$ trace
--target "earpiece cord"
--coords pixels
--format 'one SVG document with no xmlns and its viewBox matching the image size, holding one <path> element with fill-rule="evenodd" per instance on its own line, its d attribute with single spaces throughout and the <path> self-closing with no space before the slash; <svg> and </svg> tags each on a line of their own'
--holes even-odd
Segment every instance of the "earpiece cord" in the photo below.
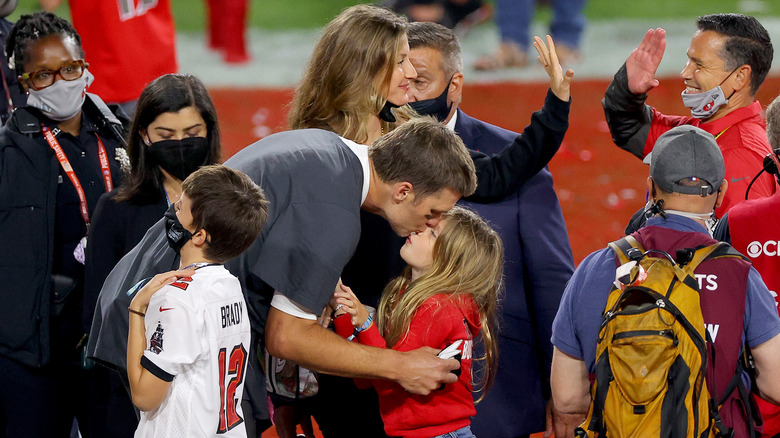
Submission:
<svg viewBox="0 0 780 438">
<path fill-rule="evenodd" d="M 764 158 L 762 168 L 751 181 L 746 190 L 745 195 L 745 200 L 748 200 L 749 192 L 753 185 L 757 180 L 762 173 L 765 172 L 769 173 L 777 177 L 778 175 L 776 162 L 772 158 L 771 154 L 776 154 L 777 149 L 771 153 Z"/>
<path fill-rule="evenodd" d="M 756 182 L 759 177 L 766 169 L 762 167 L 762 168 L 751 181 L 746 190 L 745 195 L 745 200 L 748 200 L 749 192 L 754 183 Z"/>
</svg>

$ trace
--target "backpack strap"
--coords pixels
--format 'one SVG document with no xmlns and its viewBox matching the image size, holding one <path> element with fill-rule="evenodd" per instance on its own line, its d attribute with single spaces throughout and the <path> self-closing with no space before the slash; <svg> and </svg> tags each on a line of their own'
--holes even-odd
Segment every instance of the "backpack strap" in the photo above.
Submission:
<svg viewBox="0 0 780 438">
<path fill-rule="evenodd" d="M 746 261 L 751 261 L 727 243 L 723 242 L 717 242 L 709 246 L 705 245 L 698 246 L 694 248 L 686 248 L 678 250 L 678 264 L 693 266 L 693 270 L 701 263 L 708 260 L 724 257 L 733 257 L 740 258 Z"/>
<path fill-rule="evenodd" d="M 608 392 L 610 387 L 610 383 L 615 379 L 611 367 L 609 353 L 605 350 L 597 361 L 595 372 L 595 380 L 597 383 L 592 395 L 591 420 L 587 425 L 587 429 L 605 437 L 606 431 L 604 417 L 604 409 Z"/>
<path fill-rule="evenodd" d="M 739 397 L 743 402 L 743 408 L 749 433 L 749 437 L 756 437 L 756 425 L 762 425 L 762 420 L 758 414 L 758 408 L 746 387 L 741 376 L 746 368 L 744 356 L 737 362 L 736 370 L 734 375 L 728 384 L 723 394 L 717 402 L 714 398 L 710 398 L 709 404 L 710 414 L 714 421 L 714 426 L 717 437 L 733 437 L 734 433 L 733 429 L 726 427 L 719 413 L 719 409 L 726 401 L 734 390 L 738 391 Z M 714 397 L 718 397 L 717 393 Z M 747 346 L 743 345 L 743 348 Z"/>
<path fill-rule="evenodd" d="M 617 240 L 609 243 L 608 245 L 613 251 L 618 260 L 620 265 L 627 263 L 632 260 L 633 260 L 629 254 L 629 251 L 633 248 L 639 249 L 641 255 L 646 251 L 634 236 L 629 235 Z"/>
<path fill-rule="evenodd" d="M 699 248 L 694 248 L 694 252 L 690 260 L 685 266 L 686 270 L 691 273 L 703 262 L 711 258 L 713 253 L 719 249 L 723 243 L 718 241 L 717 243 L 707 246 Z M 728 246 L 727 244 L 724 245 Z"/>
<path fill-rule="evenodd" d="M 711 259 L 723 257 L 737 257 L 749 262 L 751 260 L 746 257 L 729 244 L 725 242 L 719 242 L 713 245 L 718 247 L 706 258 Z"/>
<path fill-rule="evenodd" d="M 724 425 L 719 413 L 719 409 L 732 393 L 734 390 L 738 391 L 740 398 L 743 402 L 743 408 L 749 430 L 749 436 L 754 438 L 756 424 L 761 424 L 760 418 L 756 416 L 758 410 L 744 383 L 742 378 L 745 370 L 751 370 L 748 346 L 743 342 L 742 348 L 743 353 L 738 361 L 734 375 L 727 385 L 722 394 L 718 394 L 714 386 L 712 387 L 716 394 L 712 394 L 710 401 L 710 414 L 714 421 L 714 427 L 716 431 L 716 436 L 723 437 L 734 437 L 734 431 Z M 705 261 L 725 257 L 734 257 L 750 262 L 747 258 L 726 242 L 718 242 L 709 246 L 696 250 L 688 267 L 692 273 L 697 266 Z M 705 331 L 708 345 L 713 345 L 708 331 Z M 710 353 L 712 357 L 712 362 L 715 363 L 715 352 L 714 347 Z"/>
<path fill-rule="evenodd" d="M 749 432 L 749 437 L 756 437 L 756 426 L 763 426 L 763 420 L 759 413 L 759 409 L 755 401 L 751 395 L 743 380 L 743 374 L 747 372 L 754 384 L 754 366 L 752 356 L 746 343 L 742 344 L 742 352 L 736 366 L 735 374 L 727 385 L 722 395 L 714 394 L 712 398 L 719 397 L 717 400 L 717 405 L 715 405 L 716 400 L 711 399 L 711 414 L 716 420 L 715 426 L 720 430 L 732 431 L 723 425 L 718 412 L 719 408 L 725 403 L 734 390 L 738 391 L 739 397 L 743 402 L 744 413 Z"/>
<path fill-rule="evenodd" d="M 683 281 L 687 283 L 692 289 L 698 290 L 698 283 L 695 279 L 694 272 L 697 267 L 703 262 L 717 258 L 726 257 L 736 257 L 747 260 L 747 259 L 730 245 L 724 242 L 718 242 L 711 245 L 692 248 L 686 248 L 678 251 L 677 257 L 679 265 L 688 276 Z M 688 252 L 683 261 L 680 261 L 681 256 L 681 252 Z"/>
</svg>

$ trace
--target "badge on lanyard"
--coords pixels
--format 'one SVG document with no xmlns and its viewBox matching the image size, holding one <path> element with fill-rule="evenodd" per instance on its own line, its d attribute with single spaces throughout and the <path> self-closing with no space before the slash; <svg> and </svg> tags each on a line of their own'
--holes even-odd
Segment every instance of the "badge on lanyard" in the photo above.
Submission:
<svg viewBox="0 0 780 438">
<path fill-rule="evenodd" d="M 42 123 L 41 127 L 45 139 L 54 152 L 62 168 L 68 176 L 76 191 L 80 202 L 80 211 L 88 230 L 90 222 L 87 205 L 86 196 L 82 186 L 62 148 L 56 138 L 56 134 L 60 132 L 56 127 L 54 133 Z M 98 155 L 105 186 L 106 192 L 110 192 L 113 188 L 113 183 L 108 158 L 105 147 L 101 139 L 96 133 L 98 148 Z M 87 244 L 87 238 L 85 235 L 79 242 L 73 252 L 75 260 L 82 264 L 85 264 L 85 252 Z"/>
<path fill-rule="evenodd" d="M 87 238 L 86 236 L 81 239 L 76 247 L 73 252 L 74 257 L 81 265 L 85 264 L 85 253 L 87 245 Z"/>
</svg>

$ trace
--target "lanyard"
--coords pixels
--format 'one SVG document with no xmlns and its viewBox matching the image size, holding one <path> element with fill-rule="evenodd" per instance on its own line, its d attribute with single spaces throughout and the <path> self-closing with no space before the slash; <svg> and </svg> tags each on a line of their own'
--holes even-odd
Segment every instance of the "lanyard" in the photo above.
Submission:
<svg viewBox="0 0 780 438">
<path fill-rule="evenodd" d="M 219 263 L 203 262 L 197 262 L 189 265 L 179 269 L 182 270 L 192 269 L 196 270 L 199 269 L 203 267 L 213 266 L 217 266 L 221 265 Z"/>
<path fill-rule="evenodd" d="M 723 134 L 734 125 L 731 125 L 727 127 L 726 128 L 716 135 L 715 134 L 715 138 L 717 141 L 719 137 Z"/>
<path fill-rule="evenodd" d="M 86 196 L 82 186 L 61 146 L 55 136 L 49 128 L 42 124 L 42 131 L 45 138 L 49 145 L 54 151 L 61 166 L 68 176 L 77 192 L 80 202 L 80 212 L 88 228 L 90 222 L 88 212 Z M 103 143 L 99 136 L 95 133 L 98 143 L 98 152 L 101 169 L 107 193 L 113 189 L 113 183 L 111 177 L 111 172 L 107 153 Z"/>
</svg>

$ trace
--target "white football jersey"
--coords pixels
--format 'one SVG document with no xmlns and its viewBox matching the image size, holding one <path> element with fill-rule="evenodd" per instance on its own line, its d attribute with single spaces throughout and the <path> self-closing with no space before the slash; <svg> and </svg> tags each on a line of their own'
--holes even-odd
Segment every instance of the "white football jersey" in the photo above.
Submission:
<svg viewBox="0 0 780 438">
<path fill-rule="evenodd" d="M 151 298 L 145 319 L 147 346 L 141 364 L 156 376 L 172 383 L 161 405 L 155 410 L 141 413 L 141 419 L 134 437 L 247 437 L 241 403 L 251 337 L 248 313 L 239 281 L 221 265 L 212 264 L 199 268 L 192 277 L 183 278 L 162 288 Z"/>
</svg>

